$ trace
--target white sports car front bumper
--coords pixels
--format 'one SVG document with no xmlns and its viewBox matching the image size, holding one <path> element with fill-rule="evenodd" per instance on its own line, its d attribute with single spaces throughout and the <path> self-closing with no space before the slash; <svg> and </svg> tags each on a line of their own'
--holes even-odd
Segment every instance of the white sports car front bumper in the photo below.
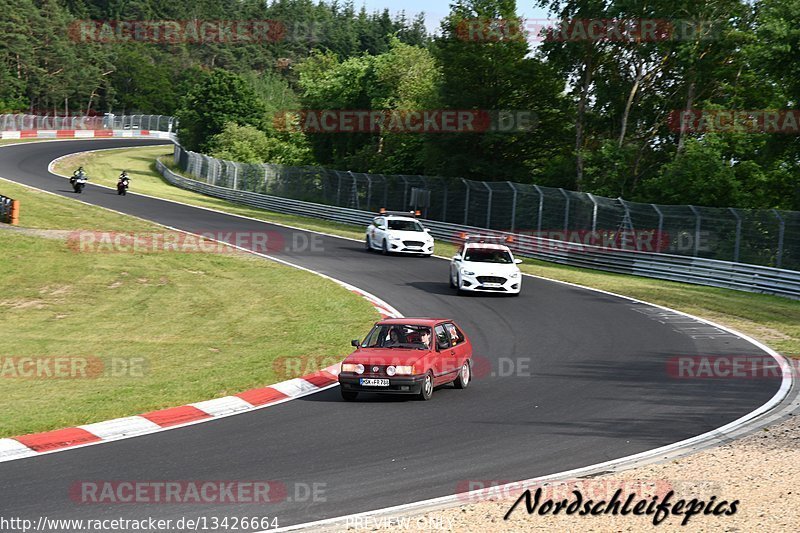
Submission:
<svg viewBox="0 0 800 533">
<path fill-rule="evenodd" d="M 388 240 L 387 243 L 388 251 L 392 253 L 420 254 L 431 255 L 434 253 L 434 243 L 420 240 L 406 239 L 401 240 Z"/>
<path fill-rule="evenodd" d="M 516 294 L 520 292 L 522 283 L 522 277 L 520 273 L 516 273 L 516 277 L 496 275 L 491 276 L 483 275 L 476 273 L 472 275 L 467 275 L 462 272 L 459 276 L 460 278 L 459 289 L 464 291 L 483 292 L 493 292 L 511 294 Z"/>
</svg>

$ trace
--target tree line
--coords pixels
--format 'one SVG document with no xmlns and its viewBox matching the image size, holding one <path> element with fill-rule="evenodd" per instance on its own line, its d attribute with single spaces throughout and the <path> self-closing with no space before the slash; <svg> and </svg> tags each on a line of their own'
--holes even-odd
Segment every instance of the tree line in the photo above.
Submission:
<svg viewBox="0 0 800 533">
<path fill-rule="evenodd" d="M 652 0 L 534 0 L 533 5 L 547 9 L 554 26 L 530 24 L 521 14 L 532 5 L 519 5 L 513 0 L 456 0 L 434 36 L 426 32 L 422 15 L 390 14 L 387 10 L 370 13 L 350 2 L 298 0 L 201 0 L 192 2 L 155 0 L 0 0 L 0 112 L 97 112 L 174 114 L 181 119 L 181 141 L 188 148 L 239 161 L 323 166 L 360 172 L 438 175 L 556 186 L 638 201 L 738 207 L 800 209 L 800 132 L 793 125 L 800 97 L 800 4 L 795 0 Z M 431 110 L 473 110 L 476 118 L 485 112 L 494 126 L 501 113 L 528 113 L 535 119 L 526 127 L 504 131 L 490 127 L 473 131 L 404 131 L 385 126 L 328 133 L 308 130 L 298 123 L 322 110 L 384 111 L 408 118 L 408 112 Z M 174 42 L 152 34 L 141 40 L 119 38 L 120 24 L 88 25 L 88 21 L 210 21 L 274 21 L 267 38 L 227 42 L 214 36 L 201 43 L 186 40 Z"/>
</svg>

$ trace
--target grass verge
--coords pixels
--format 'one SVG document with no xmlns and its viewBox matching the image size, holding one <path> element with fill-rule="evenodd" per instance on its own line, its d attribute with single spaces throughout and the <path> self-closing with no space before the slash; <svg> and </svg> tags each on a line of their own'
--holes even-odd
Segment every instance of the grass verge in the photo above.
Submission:
<svg viewBox="0 0 800 533">
<path fill-rule="evenodd" d="M 551 279 L 584 285 L 640 299 L 706 318 L 739 330 L 758 339 L 784 354 L 795 357 L 800 356 L 800 302 L 779 297 L 616 274 L 565 266 L 525 258 L 522 270 L 527 273 Z M 122 167 L 134 172 L 135 179 L 131 188 L 155 196 L 251 217 L 271 222 L 276 222 L 361 240 L 364 229 L 303 217 L 274 213 L 209 197 L 174 187 L 164 180 L 156 170 L 154 160 L 159 157 L 169 165 L 172 148 L 157 147 L 117 150 L 78 155 L 61 162 L 56 169 L 66 175 L 82 163 L 92 175 L 98 174 L 96 181 L 112 186 Z M 447 256 L 454 254 L 455 247 L 449 244 L 438 242 L 436 246 L 437 254 Z"/>
<path fill-rule="evenodd" d="M 377 320 L 377 314 L 368 302 L 327 280 L 299 270 L 237 252 L 225 253 L 154 252 L 148 253 L 76 253 L 53 229 L 93 229 L 162 232 L 159 226 L 1 181 L 0 190 L 22 200 L 22 231 L 0 228 L 0 311 L 4 317 L 0 324 L 0 398 L 0 437 L 79 425 L 227 395 L 294 377 L 340 360 L 350 351 L 349 340 Z M 30 367 L 22 359 L 62 357 L 77 365 L 70 378 L 21 377 Z"/>
</svg>

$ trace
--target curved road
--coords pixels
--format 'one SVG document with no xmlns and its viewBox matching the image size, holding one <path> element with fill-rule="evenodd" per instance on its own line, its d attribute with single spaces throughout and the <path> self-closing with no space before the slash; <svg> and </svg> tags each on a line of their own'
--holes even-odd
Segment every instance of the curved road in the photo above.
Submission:
<svg viewBox="0 0 800 533">
<path fill-rule="evenodd" d="M 453 494 L 465 480 L 519 480 L 558 472 L 633 454 L 695 436 L 735 420 L 769 400 L 779 388 L 780 379 L 673 379 L 666 372 L 666 359 L 676 355 L 761 354 L 751 343 L 691 320 L 608 295 L 527 277 L 521 297 L 458 297 L 448 288 L 446 260 L 368 255 L 357 242 L 314 235 L 321 250 L 288 250 L 275 255 L 363 288 L 384 299 L 408 316 L 446 316 L 455 318 L 472 338 L 476 354 L 491 360 L 491 368 L 465 391 L 444 387 L 428 402 L 366 397 L 357 403 L 341 402 L 337 388 L 272 407 L 211 422 L 120 441 L 0 464 L 0 514 L 5 516 L 75 518 L 237 516 L 276 516 L 284 526 Z M 79 505 L 68 498 L 68 487 L 78 480 L 280 480 L 288 485 L 290 500 L 268 505 Z M 290 243 L 298 231 L 136 195 L 120 197 L 112 191 L 90 185 L 80 199 L 186 230 L 274 231 Z M 155 143 L 125 139 L 24 144 L 0 149 L 0 176 L 73 198 L 65 179 L 47 173 L 49 161 L 69 152 Z M 313 502 L 303 498 L 302 487 L 314 484 L 323 490 Z"/>
</svg>

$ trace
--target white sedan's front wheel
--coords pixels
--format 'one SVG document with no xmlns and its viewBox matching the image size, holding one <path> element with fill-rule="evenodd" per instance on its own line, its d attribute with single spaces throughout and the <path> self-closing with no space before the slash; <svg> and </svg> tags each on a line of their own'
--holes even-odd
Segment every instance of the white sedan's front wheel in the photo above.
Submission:
<svg viewBox="0 0 800 533">
<path fill-rule="evenodd" d="M 461 296 L 465 296 L 466 292 L 462 287 L 462 281 L 459 274 L 456 280 L 456 284 L 457 294 Z"/>
</svg>

